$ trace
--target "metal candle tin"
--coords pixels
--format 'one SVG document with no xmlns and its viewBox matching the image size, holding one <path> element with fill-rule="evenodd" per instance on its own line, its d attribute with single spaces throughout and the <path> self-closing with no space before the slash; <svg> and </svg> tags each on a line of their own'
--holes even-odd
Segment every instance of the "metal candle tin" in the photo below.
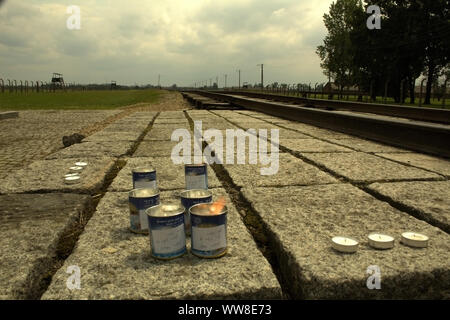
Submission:
<svg viewBox="0 0 450 320">
<path fill-rule="evenodd" d="M 156 170 L 154 168 L 150 167 L 139 167 L 132 169 L 132 171 L 133 189 L 140 188 L 157 188 L 156 174 Z"/>
<path fill-rule="evenodd" d="M 152 256 L 159 259 L 173 259 L 182 255 L 187 252 L 186 245 L 186 237 L 184 223 L 184 209 L 182 205 L 178 203 L 170 203 L 166 204 L 161 204 L 151 207 L 146 210 L 148 221 Z"/>
<path fill-rule="evenodd" d="M 201 164 L 185 164 L 185 182 L 187 190 L 196 189 L 208 189 L 207 164 L 203 163 Z"/>
<path fill-rule="evenodd" d="M 147 234 L 148 232 L 148 221 L 147 216 L 145 210 L 160 203 L 159 190 L 155 188 L 144 188 L 140 189 L 135 189 L 129 192 L 130 223 L 130 228 L 131 232 Z"/>
<path fill-rule="evenodd" d="M 208 203 L 212 201 L 212 192 L 208 190 L 200 189 L 194 189 L 190 190 L 186 190 L 180 193 L 181 200 L 181 204 L 185 207 L 185 219 L 186 233 L 190 236 L 191 228 L 191 222 L 190 217 L 189 210 L 193 205 L 201 203 Z"/>
<path fill-rule="evenodd" d="M 227 231 L 227 208 L 225 205 L 218 214 L 211 214 L 210 207 L 211 209 L 212 204 L 203 203 L 195 205 L 190 208 L 191 222 L 191 253 L 201 258 L 217 258 L 226 254 L 227 250 L 227 241 L 226 237 Z"/>
</svg>

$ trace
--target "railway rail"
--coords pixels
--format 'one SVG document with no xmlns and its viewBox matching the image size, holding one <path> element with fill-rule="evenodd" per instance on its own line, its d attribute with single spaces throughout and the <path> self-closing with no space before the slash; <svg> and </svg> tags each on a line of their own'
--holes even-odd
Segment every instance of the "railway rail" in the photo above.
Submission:
<svg viewBox="0 0 450 320">
<path fill-rule="evenodd" d="M 257 111 L 290 120 L 298 121 L 320 127 L 357 136 L 395 146 L 444 157 L 450 158 L 450 117 L 450 112 L 446 110 L 423 109 L 388 105 L 369 104 L 338 101 L 329 101 L 317 99 L 306 99 L 302 98 L 239 92 L 232 92 L 222 93 L 206 91 L 189 91 L 192 93 L 236 106 Z M 274 102 L 275 99 L 284 100 L 283 102 Z M 352 112 L 343 112 L 337 110 L 349 110 Z M 310 106 L 320 106 L 314 109 Z"/>
</svg>

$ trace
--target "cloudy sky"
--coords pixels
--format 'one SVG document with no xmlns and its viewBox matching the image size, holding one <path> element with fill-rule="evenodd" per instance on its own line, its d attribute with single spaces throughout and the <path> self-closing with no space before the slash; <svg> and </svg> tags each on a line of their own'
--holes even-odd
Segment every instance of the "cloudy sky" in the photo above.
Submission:
<svg viewBox="0 0 450 320">
<path fill-rule="evenodd" d="M 317 45 L 321 44 L 326 32 L 322 19 L 323 14 L 328 12 L 331 0 L 155 0 L 68 0 L 5 0 L 0 6 L 0 78 L 49 81 L 52 72 L 64 73 L 65 82 L 90 83 L 105 83 L 115 80 L 120 84 L 156 84 L 160 73 L 162 85 L 190 85 L 194 83 L 219 77 L 219 87 L 224 85 L 224 75 L 228 74 L 228 86 L 237 85 L 238 77 L 237 69 L 242 69 L 241 82 L 259 83 L 260 69 L 255 65 L 264 63 L 264 84 L 277 81 L 288 83 L 327 81 L 320 67 L 320 60 L 315 52 Z M 71 30 L 67 29 L 67 8 L 72 4 L 81 8 L 81 30 Z"/>
</svg>

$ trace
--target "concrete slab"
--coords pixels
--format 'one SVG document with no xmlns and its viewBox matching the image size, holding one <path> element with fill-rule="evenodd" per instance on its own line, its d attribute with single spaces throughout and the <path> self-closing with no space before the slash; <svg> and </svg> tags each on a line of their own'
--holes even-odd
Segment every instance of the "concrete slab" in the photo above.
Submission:
<svg viewBox="0 0 450 320">
<path fill-rule="evenodd" d="M 403 165 L 369 154 L 357 152 L 351 153 L 302 153 L 304 157 L 346 178 L 355 182 L 380 182 L 405 180 L 443 179 L 443 177 L 427 171 Z"/>
<path fill-rule="evenodd" d="M 140 132 L 119 132 L 107 131 L 109 132 L 100 131 L 83 139 L 83 142 L 95 142 L 116 141 L 137 141 L 140 135 Z"/>
<path fill-rule="evenodd" d="M 354 152 L 353 150 L 334 144 L 326 142 L 316 139 L 309 138 L 299 139 L 285 139 L 281 138 L 280 141 L 280 145 L 285 147 L 293 151 L 298 152 L 318 152 L 316 153 L 323 152 Z"/>
<path fill-rule="evenodd" d="M 187 124 L 188 122 L 189 121 L 185 118 L 178 118 L 174 119 L 168 118 L 160 118 L 158 117 L 154 122 L 154 124 Z"/>
<path fill-rule="evenodd" d="M 298 185 L 324 184 L 331 183 L 337 183 L 338 181 L 328 174 L 287 153 L 279 153 L 279 170 L 273 175 L 261 175 L 261 168 L 269 168 L 271 165 L 262 165 L 259 160 L 257 165 L 252 165 L 248 164 L 242 165 L 237 164 L 231 165 L 225 164 L 224 167 L 229 174 L 236 186 L 245 187 L 279 186 Z M 275 160 L 273 166 L 277 165 Z"/>
<path fill-rule="evenodd" d="M 287 129 L 282 129 L 282 128 L 276 125 L 265 122 L 260 123 L 256 122 L 251 122 L 247 121 L 243 122 L 235 122 L 231 120 L 234 124 L 242 128 L 246 129 L 250 129 L 250 128 L 258 130 L 261 129 L 269 129 L 267 130 L 273 129 L 277 129 L 281 131 L 285 130 Z"/>
<path fill-rule="evenodd" d="M 386 158 L 396 161 L 428 170 L 450 177 L 450 160 L 430 156 L 418 153 L 377 153 L 377 155 Z"/>
<path fill-rule="evenodd" d="M 450 181 L 424 182 L 415 182 L 381 183 L 375 183 L 368 186 L 369 189 L 386 198 L 390 201 L 392 201 L 405 207 L 417 217 L 437 226 L 448 233 L 450 233 Z"/>
<path fill-rule="evenodd" d="M 158 119 L 164 119 L 162 118 L 169 119 L 185 119 L 185 115 L 183 111 L 163 111 L 165 112 L 160 112 L 159 116 L 158 114 Z"/>
<path fill-rule="evenodd" d="M 45 159 L 50 160 L 57 159 L 84 158 L 86 159 L 104 157 L 120 157 L 125 155 L 129 153 L 134 143 L 133 141 L 98 141 L 96 142 L 84 142 L 70 146 L 47 156 Z"/>
<path fill-rule="evenodd" d="M 357 188 L 347 184 L 298 187 L 268 188 L 243 188 L 242 192 L 262 219 L 268 232 L 273 251 L 277 254 L 281 270 L 293 296 L 299 299 L 448 299 L 450 278 L 450 262 L 448 258 L 450 247 L 450 236 L 443 231 L 393 208 L 386 203 L 379 201 Z M 361 243 L 356 254 L 341 254 L 331 248 L 331 237 L 342 235 L 354 238 Z M 399 243 L 401 233 L 409 230 L 420 232 L 430 237 L 429 248 L 415 249 Z M 394 248 L 389 250 L 377 250 L 369 247 L 367 237 L 371 232 L 381 232 L 392 235 L 396 240 Z M 381 290 L 369 290 L 366 284 L 370 275 L 367 271 L 368 267 L 374 265 L 379 266 L 381 275 Z"/>
<path fill-rule="evenodd" d="M 95 213 L 89 222 L 79 240 L 77 247 L 62 267 L 55 275 L 43 299 L 277 299 L 281 298 L 281 289 L 269 264 L 257 248 L 251 236 L 243 224 L 239 215 L 227 197 L 229 206 L 227 235 L 229 252 L 221 259 L 200 259 L 188 253 L 181 257 L 170 261 L 155 260 L 150 254 L 150 245 L 148 236 L 132 234 L 128 229 L 129 222 L 127 193 L 107 193 L 100 203 Z M 81 270 L 81 289 L 69 291 L 66 286 L 67 277 L 66 268 L 71 265 L 78 265 Z M 213 189 L 214 198 L 227 195 L 224 189 Z M 160 195 L 163 201 L 168 198 L 173 199 L 173 193 L 164 193 Z"/>
<path fill-rule="evenodd" d="M 0 120 L 4 119 L 17 118 L 19 117 L 19 112 L 15 111 L 10 111 L 6 112 L 0 112 Z"/>
<path fill-rule="evenodd" d="M 101 131 L 106 132 L 137 132 L 141 133 L 148 127 L 149 123 L 147 122 L 136 123 L 132 122 L 134 123 L 122 123 L 116 124 L 114 123 L 108 126 L 104 129 Z"/>
<path fill-rule="evenodd" d="M 92 204 L 89 196 L 73 194 L 56 194 L 13 194 L 0 196 L 0 243 L 2 255 L 0 266 L 0 300 L 11 299 L 37 299 L 44 286 L 50 272 L 54 270 L 58 255 L 67 254 L 68 247 L 71 243 L 70 234 L 80 228 L 80 221 L 86 218 L 88 210 Z"/>
<path fill-rule="evenodd" d="M 164 129 L 156 128 L 152 128 L 146 135 L 143 140 L 145 141 L 150 140 L 170 141 L 172 133 L 178 128 L 169 129 L 165 128 Z"/>
<path fill-rule="evenodd" d="M 177 129 L 182 129 L 182 128 L 190 130 L 190 126 L 188 122 L 184 123 L 180 123 L 178 124 L 170 123 L 161 123 L 155 124 L 155 122 L 152 126 L 152 130 L 157 131 L 173 131 Z"/>
<path fill-rule="evenodd" d="M 13 172 L 4 178 L 0 186 L 0 194 L 15 193 L 46 192 L 61 192 L 84 193 L 92 194 L 96 192 L 103 186 L 104 180 L 108 172 L 112 170 L 114 163 L 113 158 L 91 158 L 87 159 L 84 158 L 80 159 L 72 159 L 42 160 L 33 162 L 27 167 Z M 81 182 L 70 185 L 64 183 L 64 175 L 69 173 L 69 168 L 74 166 L 75 161 L 88 161 L 88 165 L 81 174 Z"/>
<path fill-rule="evenodd" d="M 355 150 L 364 152 L 373 153 L 383 152 L 388 153 L 396 152 L 399 153 L 411 153 L 411 151 L 409 150 L 398 148 L 391 146 L 379 143 L 373 142 L 368 140 L 357 138 L 345 138 L 343 139 L 337 139 L 335 140 L 333 139 L 329 141 L 331 142 L 342 145 Z"/>
<path fill-rule="evenodd" d="M 163 157 L 170 158 L 172 151 L 175 146 L 179 144 L 179 142 L 168 141 L 150 140 L 142 141 L 136 151 L 134 152 L 133 157 Z M 194 142 L 191 138 L 191 155 L 193 155 L 194 149 Z M 179 156 L 183 156 L 182 152 Z"/>
<path fill-rule="evenodd" d="M 131 170 L 134 168 L 144 166 L 153 166 L 157 172 L 157 176 L 158 186 L 160 190 L 164 190 L 185 189 L 185 185 L 184 164 L 176 165 L 167 157 L 143 157 L 141 158 L 129 158 L 124 168 L 120 171 L 108 190 L 111 191 L 128 191 L 132 189 L 132 179 Z M 214 188 L 221 187 L 222 185 L 211 168 L 208 166 L 208 182 L 209 188 Z"/>
<path fill-rule="evenodd" d="M 290 124 L 285 123 L 279 125 L 289 129 L 296 130 L 302 133 L 304 133 L 312 136 L 316 138 L 327 139 L 331 140 L 332 139 L 349 139 L 354 138 L 353 136 L 317 127 L 306 124 L 300 123 Z"/>
</svg>

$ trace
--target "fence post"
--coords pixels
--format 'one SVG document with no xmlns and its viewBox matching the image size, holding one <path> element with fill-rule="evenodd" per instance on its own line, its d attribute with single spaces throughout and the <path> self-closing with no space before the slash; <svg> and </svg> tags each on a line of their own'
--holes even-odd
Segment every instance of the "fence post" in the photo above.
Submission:
<svg viewBox="0 0 450 320">
<path fill-rule="evenodd" d="M 17 81 L 15 80 L 13 80 L 16 94 L 17 92 L 18 89 L 17 88 Z"/>
<path fill-rule="evenodd" d="M 447 77 L 444 83 L 443 92 L 442 102 L 442 106 L 445 107 L 446 94 L 447 90 L 447 85 L 448 79 Z"/>
<path fill-rule="evenodd" d="M 422 96 L 423 84 L 426 79 L 427 81 L 427 78 L 423 78 L 425 79 L 422 79 L 420 89 L 420 94 L 419 103 L 419 107 L 423 106 L 422 105 Z"/>
<path fill-rule="evenodd" d="M 3 79 L 0 78 L 1 83 L 2 93 L 4 93 L 4 83 Z"/>
<path fill-rule="evenodd" d="M 25 80 L 25 93 L 28 93 L 28 82 L 29 81 Z"/>
</svg>

